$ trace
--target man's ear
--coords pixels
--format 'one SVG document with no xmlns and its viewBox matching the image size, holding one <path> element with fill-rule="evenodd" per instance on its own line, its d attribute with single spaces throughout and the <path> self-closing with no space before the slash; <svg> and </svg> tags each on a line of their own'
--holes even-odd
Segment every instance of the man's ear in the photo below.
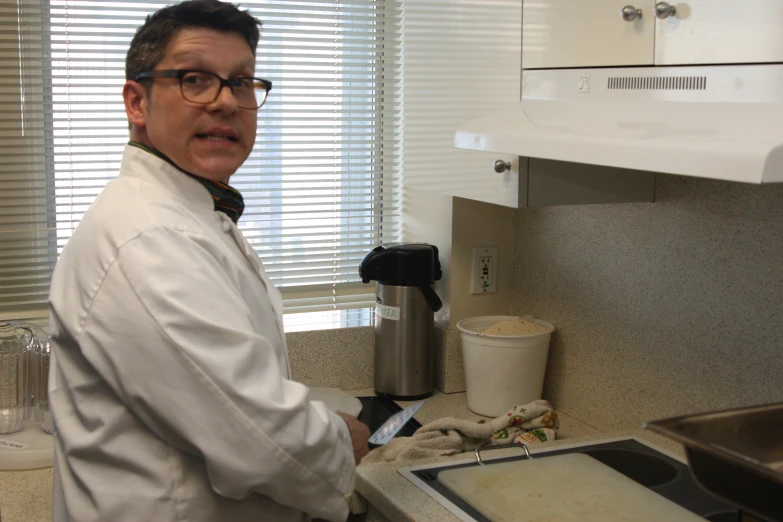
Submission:
<svg viewBox="0 0 783 522">
<path fill-rule="evenodd" d="M 127 80 L 122 91 L 126 113 L 129 123 L 133 126 L 142 128 L 146 126 L 146 117 L 148 110 L 148 105 L 149 101 L 147 91 L 143 85 L 135 81 Z"/>
</svg>

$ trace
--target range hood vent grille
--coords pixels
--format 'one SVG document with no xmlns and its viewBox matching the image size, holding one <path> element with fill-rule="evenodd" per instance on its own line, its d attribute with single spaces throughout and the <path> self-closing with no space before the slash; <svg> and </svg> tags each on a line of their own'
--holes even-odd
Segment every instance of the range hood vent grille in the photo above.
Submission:
<svg viewBox="0 0 783 522">
<path fill-rule="evenodd" d="M 706 90 L 707 82 L 707 76 L 616 76 L 607 78 L 607 88 L 610 90 Z"/>
</svg>

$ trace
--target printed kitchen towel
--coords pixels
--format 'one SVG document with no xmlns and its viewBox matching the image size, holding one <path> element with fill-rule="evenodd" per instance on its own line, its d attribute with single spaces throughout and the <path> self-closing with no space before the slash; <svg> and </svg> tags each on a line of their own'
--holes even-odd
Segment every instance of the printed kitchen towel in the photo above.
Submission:
<svg viewBox="0 0 783 522">
<path fill-rule="evenodd" d="M 421 427 L 410 437 L 397 437 L 386 445 L 374 449 L 362 460 L 363 464 L 419 459 L 450 455 L 473 450 L 489 440 L 491 446 L 515 443 L 533 444 L 555 440 L 559 424 L 559 420 L 550 403 L 544 400 L 537 400 L 523 406 L 514 406 L 507 413 L 489 421 L 483 420 L 477 422 L 453 418 L 444 418 L 436 420 Z"/>
</svg>

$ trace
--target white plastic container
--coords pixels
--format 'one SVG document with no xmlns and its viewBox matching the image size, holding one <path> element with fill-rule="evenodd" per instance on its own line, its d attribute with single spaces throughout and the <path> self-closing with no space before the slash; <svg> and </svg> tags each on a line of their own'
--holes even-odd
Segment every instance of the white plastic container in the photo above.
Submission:
<svg viewBox="0 0 783 522">
<path fill-rule="evenodd" d="M 456 324 L 460 332 L 465 372 L 468 408 L 478 414 L 493 417 L 500 416 L 516 405 L 523 405 L 541 398 L 551 335 L 555 328 L 552 324 L 527 316 L 521 317 L 549 329 L 544 333 L 524 335 L 489 335 L 481 333 L 498 322 L 504 320 L 521 318 L 514 316 L 485 316 L 465 319 Z"/>
</svg>

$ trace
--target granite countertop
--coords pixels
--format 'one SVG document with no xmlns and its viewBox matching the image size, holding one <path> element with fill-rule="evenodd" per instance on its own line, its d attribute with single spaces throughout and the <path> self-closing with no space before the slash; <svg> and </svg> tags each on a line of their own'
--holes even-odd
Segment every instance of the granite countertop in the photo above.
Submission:
<svg viewBox="0 0 783 522">
<path fill-rule="evenodd" d="M 363 464 L 358 467 L 356 489 L 362 499 L 356 502 L 354 509 L 359 510 L 364 507 L 362 500 L 367 501 L 392 522 L 428 521 L 437 522 L 455 522 L 460 520 L 400 474 L 399 469 L 414 466 L 464 460 L 471 456 L 464 454 L 445 457 L 389 463 Z M 539 448 L 587 442 L 600 439 L 632 437 L 649 442 L 677 456 L 684 457 L 682 447 L 677 443 L 645 430 L 605 433 L 558 411 L 561 424 L 558 440 L 543 444 Z M 452 417 L 474 420 L 485 418 L 467 409 L 465 393 L 445 394 L 436 391 L 415 417 L 422 425 L 441 417 Z M 518 454 L 518 449 L 494 450 L 492 457 Z M 372 390 L 358 390 L 349 392 L 357 396 L 373 394 Z M 413 403 L 403 402 L 397 401 L 403 407 Z"/>
<path fill-rule="evenodd" d="M 356 488 L 361 497 L 370 503 L 392 521 L 454 521 L 459 520 L 397 472 L 399 468 L 415 465 L 466 459 L 466 454 L 449 457 L 394 463 L 360 465 L 358 469 Z M 0 512 L 3 522 L 47 522 L 51 520 L 51 498 L 52 468 L 35 470 L 0 472 Z M 560 439 L 547 444 L 548 446 L 586 441 L 613 436 L 635 436 L 649 441 L 674 453 L 683 454 L 679 445 L 649 432 L 643 431 L 607 434 L 558 411 L 561 425 L 558 435 Z M 468 410 L 465 393 L 444 394 L 436 390 L 434 394 L 414 417 L 424 425 L 438 418 L 449 417 L 472 420 L 485 418 Z M 346 392 L 355 396 L 375 395 L 373 389 L 361 389 Z M 398 401 L 404 407 L 418 401 L 406 402 Z M 502 455 L 506 450 L 497 450 L 492 454 Z M 361 508 L 361 500 L 356 504 Z M 514 453 L 519 450 L 507 450 Z"/>
<path fill-rule="evenodd" d="M 49 522 L 52 518 L 52 483 L 53 477 L 52 468 L 39 469 L 22 471 L 0 471 L 0 516 L 3 522 Z"/>
</svg>

